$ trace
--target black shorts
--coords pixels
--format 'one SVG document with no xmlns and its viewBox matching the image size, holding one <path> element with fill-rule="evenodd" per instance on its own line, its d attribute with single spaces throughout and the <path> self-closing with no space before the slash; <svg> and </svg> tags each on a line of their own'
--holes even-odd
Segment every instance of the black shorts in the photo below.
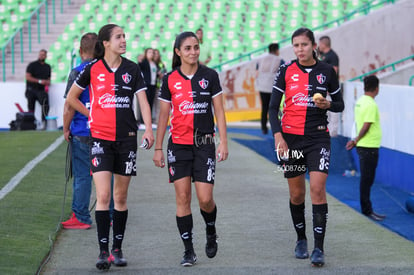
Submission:
<svg viewBox="0 0 414 275">
<path fill-rule="evenodd" d="M 137 139 L 133 138 L 121 141 L 109 141 L 95 138 L 91 138 L 90 151 L 91 169 L 93 173 L 101 171 L 109 171 L 116 174 L 127 176 L 136 176 L 136 166 L 137 144 Z"/>
<path fill-rule="evenodd" d="M 281 160 L 281 169 L 283 170 L 285 178 L 292 178 L 303 174 L 307 171 L 319 171 L 328 174 L 330 158 L 330 138 L 329 133 L 323 135 L 313 136 L 296 135 L 283 133 L 283 137 L 287 144 L 289 149 L 288 160 L 283 160 L 279 153 L 278 156 Z"/>
<path fill-rule="evenodd" d="M 202 142 L 196 143 L 196 145 L 185 145 L 173 143 L 170 136 L 168 143 L 167 157 L 169 177 L 169 181 L 173 182 L 184 177 L 190 176 L 193 181 L 205 182 L 207 183 L 214 184 L 215 174 L 215 165 L 216 161 L 215 152 L 215 144 L 213 138 L 207 138 Z"/>
</svg>

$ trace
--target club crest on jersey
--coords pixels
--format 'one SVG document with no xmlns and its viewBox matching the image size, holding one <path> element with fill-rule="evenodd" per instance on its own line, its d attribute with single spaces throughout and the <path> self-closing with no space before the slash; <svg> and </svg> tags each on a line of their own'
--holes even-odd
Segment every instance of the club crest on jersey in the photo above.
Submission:
<svg viewBox="0 0 414 275">
<path fill-rule="evenodd" d="M 206 89 L 208 87 L 209 81 L 208 81 L 203 78 L 203 79 L 199 81 L 199 84 L 202 89 Z"/>
<path fill-rule="evenodd" d="M 317 76 L 317 81 L 321 84 L 325 83 L 326 77 L 326 76 L 321 73 L 322 74 L 317 75 L 316 78 Z"/>
<path fill-rule="evenodd" d="M 127 84 L 131 81 L 132 77 L 130 74 L 126 73 L 122 75 L 122 77 L 123 81 Z"/>
</svg>

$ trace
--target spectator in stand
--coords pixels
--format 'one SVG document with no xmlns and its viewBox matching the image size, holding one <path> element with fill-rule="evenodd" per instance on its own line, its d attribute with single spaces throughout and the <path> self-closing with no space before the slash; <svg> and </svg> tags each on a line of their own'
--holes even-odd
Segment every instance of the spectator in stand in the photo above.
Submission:
<svg viewBox="0 0 414 275">
<path fill-rule="evenodd" d="M 45 62 L 47 55 L 47 51 L 43 49 L 39 51 L 38 60 L 31 62 L 27 67 L 25 76 L 26 80 L 26 90 L 25 95 L 28 100 L 28 112 L 35 112 L 35 104 L 37 100 L 42 107 L 42 114 L 43 130 L 46 126 L 46 117 L 49 111 L 49 107 L 48 86 L 50 85 L 51 71 L 51 66 Z"/>
<path fill-rule="evenodd" d="M 207 66 L 210 61 L 211 61 L 212 57 L 210 44 L 209 43 L 205 43 L 204 39 L 203 30 L 202 28 L 199 28 L 196 32 L 197 37 L 200 42 L 200 50 L 199 63 L 203 65 Z"/>
</svg>

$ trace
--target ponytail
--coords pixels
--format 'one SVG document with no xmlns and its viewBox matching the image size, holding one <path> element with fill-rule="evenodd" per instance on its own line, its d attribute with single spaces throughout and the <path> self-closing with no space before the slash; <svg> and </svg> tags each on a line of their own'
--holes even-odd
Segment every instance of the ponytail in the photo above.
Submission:
<svg viewBox="0 0 414 275">
<path fill-rule="evenodd" d="M 103 41 L 109 41 L 111 37 L 112 31 L 115 27 L 119 27 L 118 25 L 114 24 L 108 24 L 101 27 L 98 34 L 98 39 L 95 45 L 94 56 L 94 58 L 99 59 L 103 58 L 105 54 L 105 49 L 103 43 Z"/>
<path fill-rule="evenodd" d="M 99 59 L 103 58 L 105 53 L 105 49 L 102 41 L 97 41 L 95 45 L 94 54 L 94 59 Z"/>
</svg>

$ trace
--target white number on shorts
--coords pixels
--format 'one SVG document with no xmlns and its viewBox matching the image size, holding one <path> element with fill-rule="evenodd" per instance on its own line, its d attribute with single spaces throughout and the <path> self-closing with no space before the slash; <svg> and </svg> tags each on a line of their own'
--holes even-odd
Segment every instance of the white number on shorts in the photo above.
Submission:
<svg viewBox="0 0 414 275">
<path fill-rule="evenodd" d="M 134 167 L 133 166 L 133 162 L 131 161 L 129 162 L 125 162 L 125 174 L 131 174 L 132 171 Z"/>
<path fill-rule="evenodd" d="M 320 170 L 324 170 L 325 164 L 325 159 L 323 157 L 320 159 L 320 163 L 319 168 Z"/>
<path fill-rule="evenodd" d="M 207 181 L 211 181 L 214 180 L 215 174 L 213 170 L 214 169 L 209 168 L 208 170 Z"/>
</svg>

